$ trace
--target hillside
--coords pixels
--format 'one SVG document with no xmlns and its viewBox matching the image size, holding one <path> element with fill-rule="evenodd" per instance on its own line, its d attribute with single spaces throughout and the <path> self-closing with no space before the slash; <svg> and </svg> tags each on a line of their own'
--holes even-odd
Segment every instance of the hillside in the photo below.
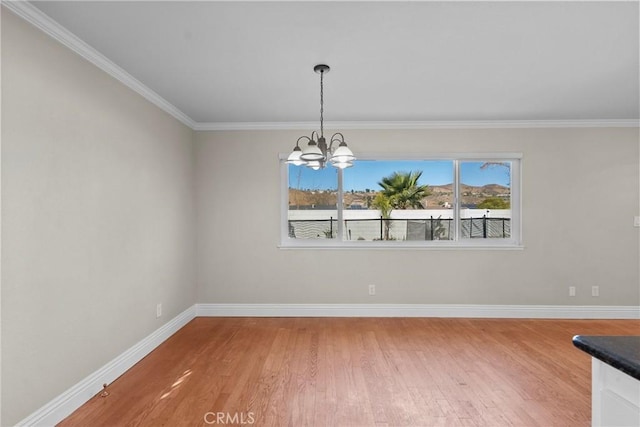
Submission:
<svg viewBox="0 0 640 427">
<path fill-rule="evenodd" d="M 478 187 L 461 184 L 461 200 L 463 205 L 476 205 L 487 198 L 492 197 L 508 198 L 510 194 L 510 188 L 495 184 L 491 184 Z M 312 205 L 319 206 L 335 206 L 337 200 L 337 196 L 336 192 L 326 191 L 309 191 L 294 189 L 289 189 L 289 206 L 296 206 L 307 207 Z M 426 209 L 439 209 L 447 204 L 452 204 L 453 200 L 453 195 L 452 184 L 437 186 L 429 186 L 431 194 L 423 200 L 423 205 L 426 201 Z M 359 206 L 366 209 L 370 202 L 376 196 L 377 192 L 352 191 L 344 193 L 344 199 L 345 207 L 350 208 L 356 208 Z"/>
</svg>

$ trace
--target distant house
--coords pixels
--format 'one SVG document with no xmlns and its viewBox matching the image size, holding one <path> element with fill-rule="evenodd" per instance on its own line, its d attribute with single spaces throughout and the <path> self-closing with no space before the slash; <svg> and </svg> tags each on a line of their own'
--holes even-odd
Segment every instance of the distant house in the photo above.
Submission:
<svg viewBox="0 0 640 427">
<path fill-rule="evenodd" d="M 336 205 L 323 205 L 316 204 L 306 205 L 296 205 L 290 204 L 289 206 L 289 210 L 334 210 L 336 209 Z"/>
</svg>

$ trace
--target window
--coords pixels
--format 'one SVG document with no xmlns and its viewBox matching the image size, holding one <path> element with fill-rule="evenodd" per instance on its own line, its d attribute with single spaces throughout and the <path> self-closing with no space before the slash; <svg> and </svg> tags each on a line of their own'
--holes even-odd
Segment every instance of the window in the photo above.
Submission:
<svg viewBox="0 0 640 427">
<path fill-rule="evenodd" d="M 370 158 L 358 159 L 353 167 L 342 170 L 329 167 L 316 171 L 303 166 L 296 166 L 281 162 L 283 182 L 282 246 L 293 247 L 518 247 L 520 243 L 520 154 L 487 154 L 446 156 L 418 159 Z"/>
</svg>

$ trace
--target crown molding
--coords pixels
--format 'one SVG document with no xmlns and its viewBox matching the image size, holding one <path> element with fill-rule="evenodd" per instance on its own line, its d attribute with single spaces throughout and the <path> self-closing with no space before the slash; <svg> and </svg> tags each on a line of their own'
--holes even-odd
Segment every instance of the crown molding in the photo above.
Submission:
<svg viewBox="0 0 640 427">
<path fill-rule="evenodd" d="M 336 129 L 389 130 L 452 129 L 493 129 L 516 128 L 604 128 L 608 127 L 621 128 L 633 128 L 640 127 L 640 120 L 628 119 L 613 119 L 609 120 L 505 120 L 467 121 L 365 121 L 325 122 L 325 128 Z M 318 122 L 236 122 L 204 123 L 195 123 L 193 129 L 197 131 L 236 131 L 259 130 L 303 130 L 316 129 Z"/>
<path fill-rule="evenodd" d="M 2 5 L 20 17 L 93 64 L 170 115 L 187 126 L 193 129 L 196 124 L 191 118 L 141 82 L 62 26 L 27 1 L 3 1 Z"/>
<path fill-rule="evenodd" d="M 3 6 L 90 62 L 190 128 L 197 131 L 237 131 L 260 130 L 299 130 L 316 129 L 318 122 L 197 122 L 96 50 L 27 1 L 12 1 L 0 0 Z M 640 119 L 612 119 L 610 120 L 509 120 L 451 121 L 346 121 L 326 122 L 326 127 L 332 129 L 393 130 L 448 129 L 489 129 L 512 128 L 601 128 L 605 127 L 626 128 L 640 127 Z"/>
</svg>

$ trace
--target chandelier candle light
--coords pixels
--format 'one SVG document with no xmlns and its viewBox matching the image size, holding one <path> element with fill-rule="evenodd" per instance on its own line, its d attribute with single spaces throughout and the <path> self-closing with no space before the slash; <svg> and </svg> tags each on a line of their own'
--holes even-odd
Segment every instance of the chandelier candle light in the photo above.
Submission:
<svg viewBox="0 0 640 427">
<path fill-rule="evenodd" d="M 344 136 L 340 133 L 336 133 L 332 135 L 328 147 L 323 134 L 323 117 L 324 109 L 323 105 L 324 101 L 323 96 L 323 76 L 330 71 L 330 66 L 323 64 L 319 64 L 314 67 L 314 71 L 320 74 L 320 135 L 315 131 L 312 132 L 311 137 L 302 136 L 298 139 L 292 152 L 288 157 L 286 162 L 295 165 L 304 165 L 313 169 L 318 170 L 325 167 L 328 161 L 333 166 L 342 169 L 351 167 L 356 159 L 344 140 Z M 299 144 L 301 140 L 306 140 L 308 143 L 304 150 L 300 148 Z M 340 144 L 333 148 L 334 143 Z"/>
</svg>

